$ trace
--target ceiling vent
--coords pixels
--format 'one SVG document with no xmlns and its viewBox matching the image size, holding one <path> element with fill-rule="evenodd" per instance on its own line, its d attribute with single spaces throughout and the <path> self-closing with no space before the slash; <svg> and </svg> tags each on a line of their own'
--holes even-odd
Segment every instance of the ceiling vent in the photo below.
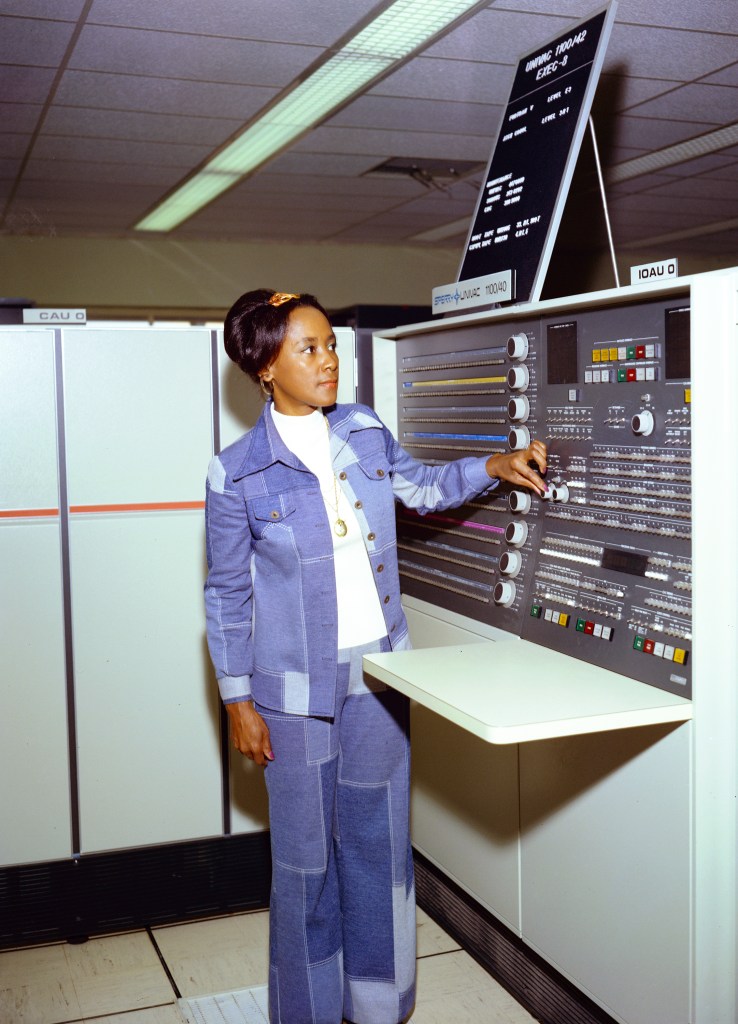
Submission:
<svg viewBox="0 0 738 1024">
<path fill-rule="evenodd" d="M 454 161 L 419 158 L 392 158 L 365 172 L 362 176 L 377 177 L 404 177 L 413 179 L 428 188 L 443 188 L 472 174 L 483 172 L 485 165 L 475 161 Z"/>
</svg>

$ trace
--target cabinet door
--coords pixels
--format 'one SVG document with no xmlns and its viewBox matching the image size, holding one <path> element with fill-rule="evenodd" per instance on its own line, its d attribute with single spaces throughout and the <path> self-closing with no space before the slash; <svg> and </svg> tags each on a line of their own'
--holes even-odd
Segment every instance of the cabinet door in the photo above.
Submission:
<svg viewBox="0 0 738 1024">
<path fill-rule="evenodd" d="M 205 574 L 203 503 L 204 481 L 212 447 L 210 332 L 204 329 L 122 329 L 65 331 L 63 338 L 70 527 L 70 569 L 78 736 L 81 844 L 83 852 L 181 840 L 219 833 L 223 829 L 217 695 L 206 655 L 202 590 Z"/>
<path fill-rule="evenodd" d="M 5 783 L 0 788 L 0 863 L 4 865 L 69 857 L 71 851 L 70 796 L 57 464 L 56 401 L 53 331 L 4 328 L 0 330 L 0 614 L 0 774 Z"/>
</svg>

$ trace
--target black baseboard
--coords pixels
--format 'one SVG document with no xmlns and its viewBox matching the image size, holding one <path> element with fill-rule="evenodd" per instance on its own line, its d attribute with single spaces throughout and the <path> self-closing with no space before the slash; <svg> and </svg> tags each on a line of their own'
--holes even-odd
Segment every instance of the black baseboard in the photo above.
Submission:
<svg viewBox="0 0 738 1024">
<path fill-rule="evenodd" d="M 0 869 L 0 949 L 64 941 L 77 942 L 98 935 L 189 921 L 268 906 L 271 868 L 268 833 L 262 832 L 88 855 L 63 861 Z M 415 873 L 418 904 L 543 1024 L 615 1024 L 612 1018 L 586 997 L 422 855 L 415 852 Z"/>
<path fill-rule="evenodd" d="M 261 908 L 268 906 L 271 870 L 268 832 L 264 832 L 86 855 L 62 861 L 0 869 L 0 949 L 61 941 L 82 941 L 91 936 L 192 920 L 242 910 Z"/>
<path fill-rule="evenodd" d="M 449 934 L 522 1004 L 542 1024 L 617 1024 L 612 1018 L 530 949 L 526 944 L 429 861 L 415 851 L 415 878 L 418 905 Z"/>
</svg>

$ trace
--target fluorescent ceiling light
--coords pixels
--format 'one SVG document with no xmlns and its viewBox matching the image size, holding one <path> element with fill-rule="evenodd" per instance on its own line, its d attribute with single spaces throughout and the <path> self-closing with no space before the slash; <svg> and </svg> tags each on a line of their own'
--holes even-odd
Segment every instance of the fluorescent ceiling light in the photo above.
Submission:
<svg viewBox="0 0 738 1024">
<path fill-rule="evenodd" d="M 137 231 L 170 231 L 321 122 L 399 63 L 476 9 L 488 6 L 489 0 L 395 0 L 352 38 L 344 40 L 335 53 L 273 104 L 134 226 Z"/>
<path fill-rule="evenodd" d="M 619 163 L 610 169 L 606 175 L 609 184 L 632 179 L 641 175 L 676 165 L 695 158 L 718 151 L 738 143 L 738 122 L 724 127 L 624 162 Z"/>
</svg>

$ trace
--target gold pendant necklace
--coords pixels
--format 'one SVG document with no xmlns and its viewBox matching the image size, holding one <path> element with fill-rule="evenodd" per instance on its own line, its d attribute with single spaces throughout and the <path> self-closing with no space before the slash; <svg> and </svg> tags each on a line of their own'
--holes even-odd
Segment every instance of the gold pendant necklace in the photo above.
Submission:
<svg viewBox="0 0 738 1024">
<path fill-rule="evenodd" d="M 342 537 L 346 536 L 348 529 L 346 522 L 339 516 L 339 496 L 337 480 L 334 472 L 333 475 L 333 482 L 335 506 L 331 505 L 327 498 L 326 501 L 335 513 L 336 517 L 333 527 L 334 532 L 338 537 Z M 327 417 L 324 417 L 329 439 L 329 448 L 330 446 L 330 427 Z"/>
</svg>

